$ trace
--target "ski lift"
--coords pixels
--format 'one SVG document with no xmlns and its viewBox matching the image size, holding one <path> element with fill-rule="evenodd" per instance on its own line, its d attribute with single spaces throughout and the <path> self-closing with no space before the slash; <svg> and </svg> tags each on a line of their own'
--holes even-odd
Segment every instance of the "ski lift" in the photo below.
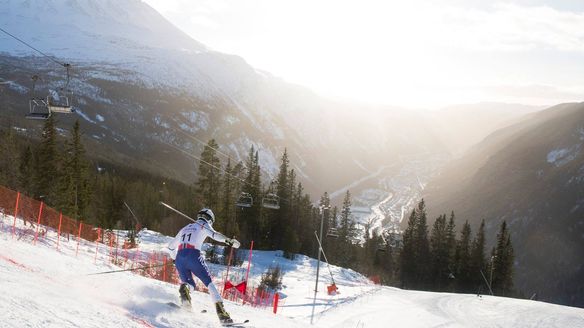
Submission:
<svg viewBox="0 0 584 328">
<path fill-rule="evenodd" d="M 245 208 L 249 208 L 253 206 L 253 198 L 250 193 L 242 192 L 241 192 L 237 201 L 236 202 L 236 206 L 238 207 Z"/>
<path fill-rule="evenodd" d="M 74 112 L 74 110 L 70 103 L 70 96 L 71 92 L 68 88 L 70 80 L 70 71 L 71 65 L 67 63 L 63 64 L 66 69 L 67 79 L 64 87 L 59 89 L 59 91 L 47 97 L 47 105 L 50 112 L 63 113 L 68 114 Z"/>
<path fill-rule="evenodd" d="M 331 238 L 339 238 L 338 230 L 335 228 L 329 228 L 328 232 L 327 233 L 326 237 Z"/>
<path fill-rule="evenodd" d="M 32 78 L 33 83 L 31 90 L 31 96 L 29 100 L 29 113 L 24 118 L 35 120 L 44 120 L 48 119 L 51 114 L 51 112 L 45 99 L 36 97 L 35 90 L 36 82 L 40 79 L 38 75 L 33 75 Z"/>
<path fill-rule="evenodd" d="M 264 208 L 275 209 L 280 209 L 279 201 L 279 197 L 275 194 L 271 193 L 268 193 L 262 200 L 262 205 Z"/>
</svg>

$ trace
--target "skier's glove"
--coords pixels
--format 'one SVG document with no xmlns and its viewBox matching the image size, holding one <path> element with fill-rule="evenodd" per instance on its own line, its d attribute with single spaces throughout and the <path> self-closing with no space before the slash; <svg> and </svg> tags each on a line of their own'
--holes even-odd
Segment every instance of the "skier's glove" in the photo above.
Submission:
<svg viewBox="0 0 584 328">
<path fill-rule="evenodd" d="M 230 238 L 225 240 L 225 243 L 230 246 L 237 249 L 238 248 L 240 247 L 240 242 L 235 239 L 232 239 Z"/>
</svg>

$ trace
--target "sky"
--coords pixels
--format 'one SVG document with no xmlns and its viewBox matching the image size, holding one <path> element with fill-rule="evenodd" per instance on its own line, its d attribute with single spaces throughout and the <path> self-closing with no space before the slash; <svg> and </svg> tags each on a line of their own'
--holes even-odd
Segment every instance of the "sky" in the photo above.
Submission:
<svg viewBox="0 0 584 328">
<path fill-rule="evenodd" d="M 383 0 L 144 0 L 186 33 L 214 50 L 241 56 L 255 68 L 267 71 L 290 82 L 306 86 L 327 97 L 372 103 L 424 108 L 436 108 L 454 104 L 485 101 L 494 101 L 535 105 L 550 105 L 570 101 L 580 101 L 584 93 L 584 0 L 520 0 L 503 2 L 474 0 L 397 1 Z"/>
</svg>

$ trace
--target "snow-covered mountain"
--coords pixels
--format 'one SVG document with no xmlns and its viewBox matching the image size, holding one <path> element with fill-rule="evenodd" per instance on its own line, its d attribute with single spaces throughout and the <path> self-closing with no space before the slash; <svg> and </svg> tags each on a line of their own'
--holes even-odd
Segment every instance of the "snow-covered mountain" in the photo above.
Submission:
<svg viewBox="0 0 584 328">
<path fill-rule="evenodd" d="M 198 155 L 203 145 L 196 140 L 216 138 L 224 151 L 236 159 L 244 159 L 251 145 L 259 149 L 262 168 L 272 174 L 276 171 L 280 154 L 286 146 L 297 173 L 309 192 L 317 193 L 338 188 L 369 174 L 366 170 L 376 170 L 403 152 L 418 153 L 426 148 L 443 149 L 431 130 L 425 129 L 409 130 L 408 126 L 422 120 L 419 113 L 391 108 L 372 109 L 358 104 L 337 103 L 322 98 L 305 88 L 287 83 L 265 72 L 258 71 L 246 63 L 242 58 L 213 51 L 184 34 L 145 3 L 138 0 L 101 1 L 93 0 L 0 0 L 0 19 L 3 28 L 61 62 L 71 62 L 74 68 L 71 86 L 75 93 L 75 102 L 79 116 L 86 120 L 82 127 L 99 157 L 125 162 L 133 161 L 136 165 L 189 181 L 193 180 L 196 172 L 191 155 Z M 66 71 L 51 61 L 4 34 L 0 34 L 0 76 L 14 81 L 1 94 L 2 115 L 6 115 L 33 134 L 38 133 L 38 125 L 18 119 L 26 112 L 27 93 L 31 84 L 29 79 L 32 74 L 39 74 L 43 79 L 37 88 L 41 92 L 62 86 Z M 71 119 L 61 115 L 62 128 L 66 129 Z"/>
<path fill-rule="evenodd" d="M 285 147 L 299 179 L 314 198 L 326 191 L 342 195 L 347 187 L 359 199 L 358 206 L 371 206 L 381 201 L 385 202 L 375 216 L 376 226 L 396 221 L 419 194 L 418 186 L 423 186 L 428 172 L 437 171 L 465 136 L 460 135 L 474 126 L 489 126 L 484 119 L 466 124 L 464 129 L 453 128 L 448 122 L 455 114 L 439 119 L 434 114 L 398 108 L 330 101 L 301 86 L 290 84 L 266 72 L 256 70 L 239 57 L 213 51 L 185 34 L 141 0 L 0 0 L 0 26 L 60 62 L 73 63 L 71 86 L 77 115 L 58 117 L 60 132 L 66 134 L 74 119 L 80 119 L 88 153 L 95 159 L 130 165 L 187 182 L 195 181 L 199 155 L 206 141 L 215 137 L 222 151 L 236 160 L 244 160 L 251 145 L 258 149 L 264 177 L 274 176 Z M 15 124 L 20 132 L 39 137 L 41 124 L 24 120 L 31 83 L 30 76 L 37 73 L 42 79 L 37 86 L 38 94 L 62 87 L 66 71 L 50 59 L 45 58 L 7 35 L 0 33 L 0 78 L 14 82 L 0 86 L 0 124 Z M 503 121 L 516 115 L 514 107 L 498 113 L 497 120 Z M 419 163 L 430 163 L 423 173 L 410 171 Z M 491 130 L 479 128 L 474 136 L 479 139 Z M 408 172 L 406 183 L 401 180 L 402 172 Z M 374 199 L 366 195 L 372 192 L 380 196 Z"/>
</svg>

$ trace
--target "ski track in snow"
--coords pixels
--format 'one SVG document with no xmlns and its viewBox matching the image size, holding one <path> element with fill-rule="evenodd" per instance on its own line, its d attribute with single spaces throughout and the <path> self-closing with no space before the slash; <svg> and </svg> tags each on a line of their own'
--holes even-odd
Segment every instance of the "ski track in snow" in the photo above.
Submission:
<svg viewBox="0 0 584 328">
<path fill-rule="evenodd" d="M 170 308 L 166 303 L 178 299 L 177 286 L 127 272 L 93 276 L 86 274 L 119 269 L 108 263 L 106 254 L 98 253 L 95 265 L 95 243 L 81 242 L 78 254 L 75 258 L 76 239 L 60 238 L 60 251 L 56 250 L 56 234 L 49 229 L 45 238 L 40 238 L 36 246 L 32 245 L 35 230 L 17 221 L 16 238 L 12 237 L 12 217 L 0 215 L 0 323 L 1 327 L 143 327 L 179 328 L 194 327 L 220 327 L 207 294 L 192 292 L 193 312 Z M 534 301 L 472 295 L 411 291 L 372 285 L 361 275 L 351 270 L 330 266 L 340 289 L 340 295 L 329 296 L 322 292 L 330 281 L 327 270 L 323 268 L 316 302 L 315 327 L 516 327 L 548 327 L 569 328 L 584 327 L 584 309 L 574 308 Z M 226 307 L 235 320 L 250 319 L 249 327 L 297 327 L 309 325 L 314 293 L 315 260 L 305 256 L 299 256 L 293 261 L 283 258 L 280 251 L 254 251 L 250 281 L 257 282 L 268 266 L 279 265 L 285 273 L 282 292 L 284 297 L 277 315 L 272 314 L 270 309 L 258 309 L 226 301 Z M 162 251 L 171 238 L 144 229 L 141 233 L 141 252 Z M 209 265 L 214 275 L 221 275 L 223 266 Z M 247 266 L 245 262 L 241 268 L 232 268 L 232 272 L 244 271 Z M 199 313 L 199 309 L 207 309 L 208 313 Z"/>
</svg>

